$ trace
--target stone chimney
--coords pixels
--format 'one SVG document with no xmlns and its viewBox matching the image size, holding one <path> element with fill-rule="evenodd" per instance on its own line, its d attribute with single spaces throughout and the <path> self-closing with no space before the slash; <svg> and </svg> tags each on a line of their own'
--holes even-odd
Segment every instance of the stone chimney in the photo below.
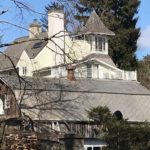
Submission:
<svg viewBox="0 0 150 150">
<path fill-rule="evenodd" d="M 74 73 L 75 67 L 71 65 L 68 65 L 67 68 L 67 79 L 71 81 L 76 81 L 76 79 Z"/>
<path fill-rule="evenodd" d="M 53 11 L 49 11 L 48 14 L 48 36 L 50 37 L 54 35 L 59 33 L 59 35 L 63 35 L 65 33 L 63 33 L 65 29 L 64 28 L 64 12 L 60 10 L 51 10 Z"/>
<path fill-rule="evenodd" d="M 35 19 L 33 21 L 29 26 L 29 38 L 35 38 L 41 31 L 42 33 L 42 28 L 40 23 Z"/>
</svg>

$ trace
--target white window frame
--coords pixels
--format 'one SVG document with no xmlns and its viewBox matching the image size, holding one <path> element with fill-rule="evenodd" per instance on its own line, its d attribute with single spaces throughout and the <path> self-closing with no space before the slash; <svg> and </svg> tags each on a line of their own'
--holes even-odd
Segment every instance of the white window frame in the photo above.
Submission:
<svg viewBox="0 0 150 150">
<path fill-rule="evenodd" d="M 106 41 L 105 37 L 99 36 L 95 36 L 95 51 L 105 51 L 106 49 L 106 44 L 105 46 L 106 42 Z"/>
<path fill-rule="evenodd" d="M 0 109 L 3 109 L 1 110 L 0 111 L 0 115 L 4 115 L 4 101 L 2 97 L 0 97 L 0 106 L 1 104 Z"/>
<path fill-rule="evenodd" d="M 93 64 L 92 67 L 92 77 L 98 79 L 99 77 L 99 65 L 97 64 Z"/>
<path fill-rule="evenodd" d="M 87 78 L 92 78 L 92 65 L 91 64 L 87 64 Z"/>
<path fill-rule="evenodd" d="M 100 145 L 84 145 L 84 150 L 88 150 L 88 148 L 92 148 L 92 150 L 94 150 L 95 147 L 99 147 L 101 149 L 99 150 L 103 150 L 103 147 L 107 147 L 103 145 L 104 146 Z"/>
<path fill-rule="evenodd" d="M 26 67 L 22 67 L 23 75 L 27 75 L 27 67 L 25 66 Z"/>
<path fill-rule="evenodd" d="M 4 94 L 6 95 L 1 95 L 0 98 L 0 106 L 1 104 L 0 108 L 1 110 L 0 111 L 0 115 L 4 115 L 5 113 L 5 109 L 9 109 L 10 107 L 10 95 Z"/>
</svg>

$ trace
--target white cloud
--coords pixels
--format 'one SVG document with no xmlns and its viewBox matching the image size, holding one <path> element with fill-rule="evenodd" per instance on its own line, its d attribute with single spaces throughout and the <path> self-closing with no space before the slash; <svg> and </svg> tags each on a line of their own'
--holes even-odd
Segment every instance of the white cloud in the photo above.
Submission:
<svg viewBox="0 0 150 150">
<path fill-rule="evenodd" d="M 147 26 L 141 33 L 141 35 L 138 40 L 137 42 L 138 46 L 138 48 L 143 49 L 150 49 L 150 26 Z"/>
</svg>

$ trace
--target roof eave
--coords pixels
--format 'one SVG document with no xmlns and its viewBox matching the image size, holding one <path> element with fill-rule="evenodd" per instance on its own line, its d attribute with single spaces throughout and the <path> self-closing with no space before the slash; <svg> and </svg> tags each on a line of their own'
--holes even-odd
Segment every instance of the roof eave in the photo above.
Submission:
<svg viewBox="0 0 150 150">
<path fill-rule="evenodd" d="M 90 34 L 94 35 L 92 34 L 96 35 L 100 35 L 111 36 L 115 36 L 115 33 L 112 32 L 112 33 L 98 32 L 79 32 L 78 34 L 82 35 L 81 34 L 87 35 Z"/>
</svg>

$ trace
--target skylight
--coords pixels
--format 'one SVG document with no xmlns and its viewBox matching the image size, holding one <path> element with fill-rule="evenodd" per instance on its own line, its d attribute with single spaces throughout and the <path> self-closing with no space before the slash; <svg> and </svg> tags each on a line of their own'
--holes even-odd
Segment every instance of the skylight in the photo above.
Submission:
<svg viewBox="0 0 150 150">
<path fill-rule="evenodd" d="M 40 48 L 41 47 L 43 42 L 38 42 L 34 44 L 32 48 L 35 49 L 36 48 Z"/>
</svg>

